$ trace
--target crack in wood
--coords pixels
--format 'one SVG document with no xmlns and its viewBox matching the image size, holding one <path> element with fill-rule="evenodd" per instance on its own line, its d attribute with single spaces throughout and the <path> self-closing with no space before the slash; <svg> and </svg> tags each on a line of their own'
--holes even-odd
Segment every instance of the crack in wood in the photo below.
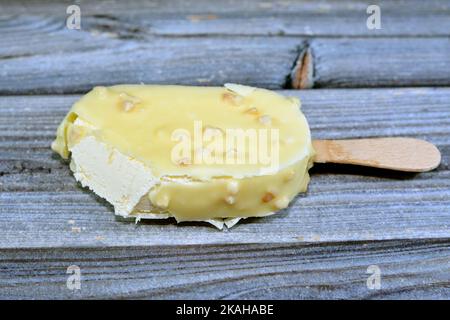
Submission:
<svg viewBox="0 0 450 320">
<path fill-rule="evenodd" d="M 126 40 L 143 40 L 148 30 L 141 29 L 141 26 L 129 23 L 130 22 L 122 21 L 116 17 L 111 15 L 101 14 L 97 14 L 85 18 L 84 22 L 83 29 L 93 34 L 101 34 L 109 36 L 117 39 Z"/>
<path fill-rule="evenodd" d="M 314 69 L 314 59 L 308 42 L 302 50 L 297 58 L 293 68 L 290 75 L 290 88 L 297 89 L 309 89 L 314 87 L 314 81 L 313 77 Z"/>
</svg>

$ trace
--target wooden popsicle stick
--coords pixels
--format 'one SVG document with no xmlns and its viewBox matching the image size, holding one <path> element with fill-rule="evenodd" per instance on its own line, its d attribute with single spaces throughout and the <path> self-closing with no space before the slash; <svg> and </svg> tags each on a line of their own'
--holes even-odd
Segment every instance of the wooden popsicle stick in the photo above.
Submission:
<svg viewBox="0 0 450 320">
<path fill-rule="evenodd" d="M 410 172 L 423 172 L 435 169 L 440 163 L 441 159 L 441 155 L 438 149 L 432 144 L 426 141 L 412 138 L 391 137 L 393 138 L 348 139 L 346 140 L 313 140 L 313 146 L 316 152 L 314 162 L 321 163 L 331 163 L 350 164 L 403 171 Z"/>
</svg>

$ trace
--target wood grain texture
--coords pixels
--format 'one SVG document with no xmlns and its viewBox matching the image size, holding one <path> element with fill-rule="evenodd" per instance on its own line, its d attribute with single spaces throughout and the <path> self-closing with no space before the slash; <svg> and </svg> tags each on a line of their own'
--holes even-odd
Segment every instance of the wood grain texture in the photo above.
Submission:
<svg viewBox="0 0 450 320">
<path fill-rule="evenodd" d="M 367 30 L 366 25 L 366 4 L 358 1 L 321 3 L 299 2 L 276 3 L 236 1 L 219 5 L 201 1 L 192 6 L 176 0 L 169 1 L 124 3 L 114 1 L 89 3 L 82 3 L 82 30 L 68 30 L 65 25 L 65 3 L 55 3 L 51 1 L 1 3 L 0 24 L 2 43 L 0 50 L 0 94 L 69 93 L 84 92 L 94 85 L 124 83 L 152 83 L 206 85 L 219 85 L 229 81 L 276 89 L 287 88 L 405 86 L 450 86 L 450 43 L 448 39 L 450 27 L 450 8 L 446 1 L 405 3 L 393 5 L 389 2 L 383 3 L 383 27 L 379 30 Z"/>
<path fill-rule="evenodd" d="M 378 30 L 369 30 L 366 25 L 368 2 L 359 0 L 331 1 L 318 1 L 228 0 L 212 2 L 208 0 L 185 1 L 181 0 L 156 0 L 152 1 L 138 0 L 126 2 L 115 0 L 105 1 L 78 1 L 82 14 L 82 28 L 89 31 L 95 31 L 116 36 L 141 37 L 148 35 L 167 36 L 181 36 L 230 35 L 310 36 L 319 37 L 324 36 L 339 37 L 368 36 L 373 37 L 384 36 L 409 37 L 450 36 L 450 4 L 444 0 L 421 1 L 417 0 L 401 1 L 377 1 L 382 13 L 382 28 Z M 8 19 L 7 26 L 24 27 L 20 19 L 34 17 L 34 23 L 28 22 L 27 26 L 42 26 L 42 22 L 48 26 L 63 27 L 65 23 L 66 9 L 70 2 L 41 0 L 33 1 L 28 0 L 12 1 L 1 0 L 0 4 L 2 8 L 0 15 Z"/>
<path fill-rule="evenodd" d="M 448 39 L 355 39 L 337 40 L 333 39 L 313 40 L 308 43 L 297 38 L 287 37 L 180 38 L 174 39 L 152 38 L 145 42 L 132 40 L 103 40 L 92 43 L 88 38 L 96 36 L 79 34 L 69 42 L 41 42 L 36 50 L 27 43 L 19 44 L 14 54 L 8 45 L 0 66 L 0 93 L 8 94 L 57 93 L 83 92 L 95 85 L 110 85 L 120 83 L 149 83 L 203 85 L 220 85 L 227 82 L 232 82 L 275 89 L 287 86 L 292 67 L 300 52 L 309 47 L 311 52 L 313 71 L 305 72 L 314 78 L 303 87 L 365 87 L 388 86 L 427 86 L 450 85 L 450 43 Z"/>
<path fill-rule="evenodd" d="M 245 83 L 268 88 L 281 88 L 284 84 L 297 54 L 298 39 L 289 38 L 210 38 L 193 39 L 189 38 L 168 39 L 154 38 L 144 41 L 103 39 L 98 42 L 89 42 L 94 40 L 84 39 L 78 40 L 78 36 L 66 44 L 56 41 L 42 41 L 42 49 L 34 48 L 24 41 L 17 50 L 24 50 L 18 58 L 9 51 L 7 59 L 0 59 L 0 94 L 15 94 L 84 92 L 95 85 L 110 85 L 120 83 L 142 83 L 216 85 L 228 82 Z M 90 34 L 83 35 L 89 38 L 96 37 Z M 42 54 L 35 53 L 42 50 Z"/>
<path fill-rule="evenodd" d="M 77 96 L 13 96 L 0 98 L 0 190 L 0 246 L 4 248 L 27 247 L 82 247 L 209 244 L 226 243 L 287 243 L 436 238 L 449 238 L 450 206 L 450 142 L 448 138 L 450 133 L 450 88 L 434 89 L 424 88 L 419 89 L 333 90 L 287 91 L 283 93 L 301 98 L 314 138 L 332 139 L 383 136 L 408 136 L 427 140 L 437 145 L 443 156 L 440 167 L 432 172 L 415 175 L 373 170 L 355 167 L 338 167 L 316 166 L 312 171 L 312 180 L 307 194 L 298 196 L 289 208 L 271 217 L 247 220 L 227 232 L 220 232 L 207 225 L 183 223 L 176 227 L 173 220 L 135 224 L 129 221 L 117 221 L 113 215 L 111 207 L 90 192 L 80 188 L 71 175 L 69 169 L 49 147 L 57 126 Z"/>
<path fill-rule="evenodd" d="M 316 153 L 314 158 L 314 162 L 319 163 L 328 163 L 349 164 L 408 172 L 423 172 L 430 171 L 439 166 L 441 158 L 439 150 L 432 144 L 424 140 L 412 138 L 396 137 L 388 137 L 386 138 L 354 139 L 328 140 L 313 140 L 313 147 Z"/>
<path fill-rule="evenodd" d="M 308 299 L 315 298 L 328 299 L 357 298 L 374 299 L 448 299 L 450 295 L 450 240 L 421 240 L 416 241 L 393 241 L 350 243 L 296 244 L 251 244 L 239 246 L 227 245 L 217 245 L 170 247 L 147 246 L 143 247 L 77 248 L 64 249 L 60 248 L 42 249 L 0 250 L 0 299 L 25 298 L 31 299 L 118 298 L 155 299 Z M 66 286 L 68 275 L 65 270 L 73 264 L 81 268 L 81 290 L 70 291 Z M 379 266 L 381 277 L 381 290 L 370 290 L 367 286 L 367 268 L 372 265 Z"/>
<path fill-rule="evenodd" d="M 412 39 L 316 39 L 311 41 L 310 45 L 314 59 L 314 87 L 376 87 L 399 86 L 429 86 L 450 85 L 450 42 L 448 38 L 436 39 L 423 39 L 416 38 Z"/>
<path fill-rule="evenodd" d="M 360 0 L 328 1 L 186 0 L 78 1 L 82 12 L 82 30 L 76 31 L 65 28 L 66 8 L 72 1 L 40 0 L 0 1 L 0 143 L 0 298 L 60 299 L 64 298 L 243 299 L 355 298 L 450 299 L 450 88 L 416 88 L 374 89 L 389 86 L 450 86 L 450 3 L 444 0 L 378 1 L 382 11 L 382 30 L 369 30 L 366 25 L 368 3 Z M 177 226 L 174 221 L 148 221 L 137 224 L 114 217 L 111 206 L 77 184 L 68 167 L 49 147 L 58 124 L 79 95 L 27 95 L 36 94 L 84 93 L 96 84 L 141 83 L 216 85 L 234 82 L 276 89 L 372 87 L 372 89 L 327 89 L 281 92 L 300 97 L 315 139 L 342 139 L 403 136 L 424 139 L 436 144 L 442 154 L 442 162 L 434 172 L 410 174 L 359 167 L 332 165 L 317 165 L 311 170 L 312 180 L 307 194 L 299 195 L 290 207 L 274 216 L 244 221 L 231 229 L 221 232 L 206 224 L 184 223 Z M 82 287 L 80 291 L 68 291 L 66 270 L 71 264 L 81 267 Z M 381 290 L 369 290 L 366 285 L 369 265 L 379 266 L 381 273 Z"/>
</svg>

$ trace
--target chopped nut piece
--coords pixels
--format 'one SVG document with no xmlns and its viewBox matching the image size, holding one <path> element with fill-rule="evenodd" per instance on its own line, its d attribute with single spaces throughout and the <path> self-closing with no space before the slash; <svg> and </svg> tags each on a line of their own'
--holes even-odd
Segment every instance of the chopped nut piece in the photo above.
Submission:
<svg viewBox="0 0 450 320">
<path fill-rule="evenodd" d="M 127 112 L 134 108 L 135 104 L 133 102 L 129 101 L 124 101 L 123 103 L 123 107 L 126 112 Z"/>
<path fill-rule="evenodd" d="M 262 199 L 263 202 L 265 203 L 269 202 L 275 198 L 275 197 L 272 193 L 268 192 L 266 193 L 265 194 Z"/>
<path fill-rule="evenodd" d="M 258 112 L 257 108 L 253 107 L 248 109 L 243 113 L 255 115 L 258 115 L 259 114 L 259 110 Z"/>
<path fill-rule="evenodd" d="M 245 97 L 253 93 L 256 89 L 256 88 L 248 86 L 230 83 L 226 83 L 224 86 L 229 90 L 234 92 L 244 97 Z"/>
<path fill-rule="evenodd" d="M 234 106 L 238 106 L 242 103 L 243 99 L 241 96 L 228 92 L 222 94 L 222 100 Z"/>
<path fill-rule="evenodd" d="M 176 161 L 177 165 L 182 166 L 187 166 L 191 164 L 191 159 L 189 158 L 181 158 Z"/>
<path fill-rule="evenodd" d="M 163 196 L 156 200 L 156 205 L 159 207 L 164 209 L 168 207 L 169 203 L 169 196 L 167 195 L 163 195 Z"/>
<path fill-rule="evenodd" d="M 278 209 L 282 209 L 286 208 L 289 204 L 289 200 L 288 197 L 284 196 L 276 200 L 275 201 L 275 205 Z"/>
<path fill-rule="evenodd" d="M 225 198 L 225 202 L 231 205 L 235 203 L 235 198 L 232 196 L 228 196 Z"/>
<path fill-rule="evenodd" d="M 119 96 L 120 100 L 119 105 L 122 110 L 126 112 L 128 112 L 134 109 L 137 104 L 141 102 L 142 101 L 138 98 L 125 93 L 120 93 Z"/>
<path fill-rule="evenodd" d="M 295 176 L 295 172 L 294 170 L 290 170 L 285 174 L 284 179 L 284 181 L 288 181 L 292 180 Z"/>
<path fill-rule="evenodd" d="M 239 190 L 239 183 L 237 181 L 233 180 L 227 183 L 227 191 L 231 193 L 232 194 L 237 194 Z"/>
<path fill-rule="evenodd" d="M 107 95 L 108 91 L 108 89 L 106 87 L 102 86 L 98 86 L 93 89 L 96 90 L 99 94 L 99 98 L 101 99 L 105 99 Z"/>
</svg>

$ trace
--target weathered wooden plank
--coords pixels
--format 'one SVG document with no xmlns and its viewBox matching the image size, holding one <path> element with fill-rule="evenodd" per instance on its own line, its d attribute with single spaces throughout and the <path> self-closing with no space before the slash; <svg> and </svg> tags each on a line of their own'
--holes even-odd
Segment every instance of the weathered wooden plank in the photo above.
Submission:
<svg viewBox="0 0 450 320">
<path fill-rule="evenodd" d="M 172 0 L 168 1 L 141 1 L 128 2 L 118 1 L 81 1 L 76 3 L 81 7 L 83 29 L 92 32 L 109 33 L 110 35 L 135 37 L 148 35 L 171 36 L 187 35 L 192 36 L 215 35 L 284 35 L 309 36 L 448 36 L 450 32 L 450 6 L 448 1 L 424 1 L 417 0 L 404 2 L 376 1 L 381 9 L 381 29 L 371 30 L 366 27 L 368 2 L 362 1 L 331 1 L 321 2 L 299 1 L 247 1 L 231 0 L 212 2 L 207 0 L 195 1 Z M 34 26 L 42 26 L 42 20 L 49 22 L 55 26 L 64 27 L 67 6 L 73 3 L 57 1 L 16 1 L 12 2 L 2 1 L 2 15 L 10 21 L 5 26 L 19 28 Z M 31 24 L 29 19 L 26 24 L 20 22 L 24 17 L 36 19 Z"/>
<path fill-rule="evenodd" d="M 396 3 L 381 2 L 383 27 L 379 30 L 368 30 L 366 26 L 366 3 L 359 1 L 339 1 L 326 3 L 234 1 L 212 4 L 207 1 L 197 1 L 193 4 L 177 0 L 170 1 L 125 3 L 118 1 L 82 3 L 82 30 L 68 30 L 65 25 L 67 3 L 48 1 L 3 3 L 0 15 L 0 32 L 3 36 L 0 51 L 0 94 L 61 93 L 83 92 L 93 85 L 120 83 L 165 83 L 217 85 L 226 82 L 242 82 L 258 86 L 279 89 L 289 86 L 287 79 L 298 55 L 310 46 L 312 72 L 307 86 L 324 87 L 410 86 L 450 86 L 450 45 L 448 38 L 450 27 L 450 5 L 444 1 Z M 301 82 L 294 79 L 294 85 Z"/>
<path fill-rule="evenodd" d="M 60 299 L 89 298 L 212 299 L 360 299 L 450 299 L 450 240 L 420 240 L 416 241 L 394 241 L 330 244 L 314 244 L 266 245 L 220 246 L 147 247 L 71 248 L 0 250 L 0 299 Z M 81 289 L 72 291 L 67 288 L 67 268 L 72 265 L 79 266 L 81 274 Z M 366 272 L 369 266 L 377 266 L 380 272 L 380 290 L 372 290 L 367 287 L 367 279 L 371 274 Z"/>
<path fill-rule="evenodd" d="M 368 87 L 391 86 L 421 86 L 450 85 L 450 41 L 446 39 L 331 39 L 323 40 L 319 39 L 311 41 L 311 47 L 314 64 L 314 87 Z"/>
<path fill-rule="evenodd" d="M 7 248 L 21 247 L 88 246 L 109 246 L 176 245 L 216 243 L 272 243 L 348 241 L 435 238 L 449 237 L 450 207 L 450 142 L 448 138 L 450 134 L 450 88 L 421 88 L 417 89 L 376 89 L 289 91 L 283 93 L 300 97 L 303 102 L 303 109 L 309 120 L 314 138 L 349 138 L 383 136 L 408 136 L 426 139 L 438 145 L 443 157 L 441 166 L 436 171 L 414 175 L 352 167 L 318 166 L 314 169 L 308 194 L 297 197 L 289 209 L 271 217 L 246 221 L 227 232 L 220 232 L 206 225 L 196 224 L 182 224 L 178 227 L 172 222 L 147 222 L 136 225 L 132 222 L 118 221 L 114 218 L 111 207 L 89 192 L 77 186 L 67 167 L 49 148 L 56 127 L 77 96 L 13 96 L 0 98 L 0 228 L 0 247 Z"/>
<path fill-rule="evenodd" d="M 25 42 L 19 45 L 19 49 L 23 50 L 20 57 L 11 57 L 11 52 L 7 53 L 9 59 L 0 59 L 0 94 L 23 94 L 48 92 L 52 93 L 83 92 L 95 85 L 108 85 L 122 83 L 199 84 L 221 84 L 225 82 L 247 83 L 257 86 L 272 88 L 281 88 L 285 84 L 287 76 L 298 53 L 297 47 L 302 40 L 290 38 L 273 38 L 269 37 L 257 38 L 238 37 L 234 38 L 188 38 L 168 39 L 154 38 L 143 41 L 130 40 L 90 42 L 95 39 L 69 42 L 60 48 L 58 41 L 49 40 L 41 42 L 42 51 L 35 55 L 36 49 Z M 90 34 L 84 34 L 89 38 L 95 38 Z"/>
<path fill-rule="evenodd" d="M 107 85 L 119 83 L 151 83 L 174 84 L 219 85 L 225 82 L 233 82 L 278 89 L 286 86 L 288 76 L 299 54 L 309 46 L 312 59 L 311 86 L 318 87 L 426 86 L 450 85 L 450 42 L 445 38 L 371 39 L 316 39 L 306 42 L 299 38 L 285 37 L 231 37 L 173 38 L 119 39 L 107 39 L 93 34 L 64 30 L 52 39 L 42 35 L 33 40 L 33 46 L 26 40 L 9 39 L 13 44 L 0 49 L 0 75 L 0 94 L 63 93 L 83 92 L 95 85 Z"/>
</svg>

